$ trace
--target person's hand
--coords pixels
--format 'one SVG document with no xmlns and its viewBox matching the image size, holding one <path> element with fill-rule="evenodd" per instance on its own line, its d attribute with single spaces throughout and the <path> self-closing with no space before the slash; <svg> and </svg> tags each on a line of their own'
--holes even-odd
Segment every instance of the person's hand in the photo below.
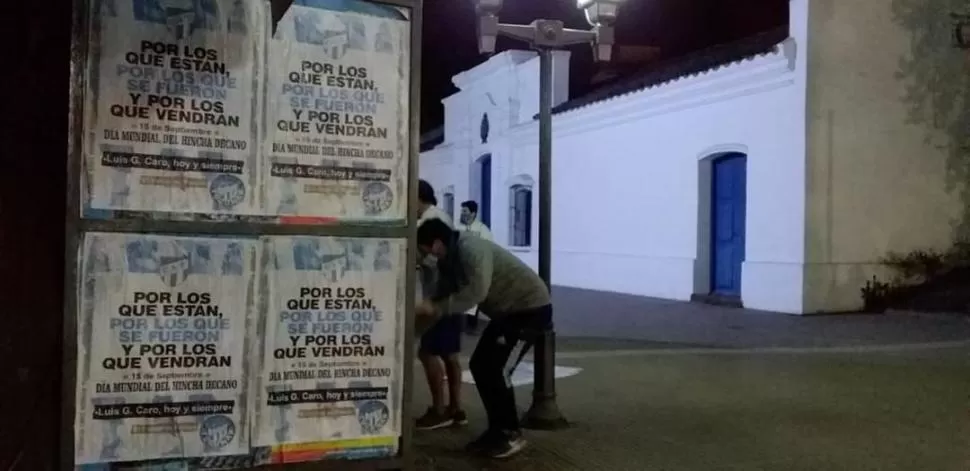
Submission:
<svg viewBox="0 0 970 471">
<path fill-rule="evenodd" d="M 436 310 L 433 305 L 433 304 L 427 301 L 421 301 L 416 307 L 415 312 L 417 316 L 425 316 L 430 317 L 436 315 Z"/>
</svg>

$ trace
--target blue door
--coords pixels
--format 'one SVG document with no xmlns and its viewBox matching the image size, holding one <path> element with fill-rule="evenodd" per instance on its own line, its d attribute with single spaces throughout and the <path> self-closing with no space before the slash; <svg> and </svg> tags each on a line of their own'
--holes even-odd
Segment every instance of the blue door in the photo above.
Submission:
<svg viewBox="0 0 970 471">
<path fill-rule="evenodd" d="M 746 156 L 742 154 L 730 154 L 719 158 L 713 162 L 712 183 L 712 247 L 711 288 L 713 294 L 736 297 L 741 295 L 741 269 L 745 256 L 746 162 Z"/>
<path fill-rule="evenodd" d="M 492 166 L 491 155 L 486 155 L 480 159 L 480 175 L 481 201 L 479 201 L 479 220 L 488 227 L 491 227 L 490 216 L 492 181 L 491 182 Z"/>
</svg>

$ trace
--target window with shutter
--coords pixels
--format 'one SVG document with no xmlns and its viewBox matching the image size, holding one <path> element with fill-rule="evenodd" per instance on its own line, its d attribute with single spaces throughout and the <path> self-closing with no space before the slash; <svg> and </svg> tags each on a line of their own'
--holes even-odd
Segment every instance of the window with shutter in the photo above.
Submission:
<svg viewBox="0 0 970 471">
<path fill-rule="evenodd" d="M 514 247 L 531 247 L 532 210 L 532 191 L 531 187 L 522 185 L 516 185 L 511 188 L 510 193 L 510 200 L 511 204 L 510 213 L 510 245 Z"/>
</svg>

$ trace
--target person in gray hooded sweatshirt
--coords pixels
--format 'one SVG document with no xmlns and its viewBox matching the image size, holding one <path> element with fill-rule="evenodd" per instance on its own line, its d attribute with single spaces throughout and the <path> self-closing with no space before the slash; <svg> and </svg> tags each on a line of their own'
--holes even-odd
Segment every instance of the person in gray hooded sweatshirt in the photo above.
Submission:
<svg viewBox="0 0 970 471">
<path fill-rule="evenodd" d="M 490 319 L 473 353 L 469 366 L 488 417 L 488 429 L 467 447 L 471 452 L 484 453 L 495 458 L 507 458 L 520 452 L 526 444 L 521 432 L 514 394 L 509 376 L 515 365 L 529 345 L 523 339 L 525 330 L 540 330 L 552 324 L 552 305 L 548 287 L 531 268 L 511 253 L 489 240 L 457 232 L 441 221 L 430 220 L 419 227 L 417 237 L 419 251 L 437 258 L 438 284 L 435 296 L 420 303 L 416 310 L 418 316 L 445 316 L 463 312 L 477 305 Z"/>
</svg>

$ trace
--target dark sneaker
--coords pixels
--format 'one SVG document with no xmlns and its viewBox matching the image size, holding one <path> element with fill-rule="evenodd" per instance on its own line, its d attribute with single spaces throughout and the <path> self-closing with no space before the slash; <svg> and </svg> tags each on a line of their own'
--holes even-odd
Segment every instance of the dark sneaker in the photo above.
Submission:
<svg viewBox="0 0 970 471">
<path fill-rule="evenodd" d="M 525 449 L 527 442 L 520 432 L 517 431 L 513 432 L 505 432 L 484 451 L 487 456 L 496 459 L 504 459 L 511 458 Z"/>
<path fill-rule="evenodd" d="M 448 427 L 454 424 L 454 418 L 447 414 L 442 414 L 435 411 L 434 408 L 429 408 L 427 412 L 421 417 L 416 420 L 416 430 L 433 430 Z"/>
<path fill-rule="evenodd" d="M 495 447 L 497 443 L 501 441 L 503 437 L 501 433 L 490 430 L 487 430 L 475 440 L 467 444 L 465 448 L 465 451 L 472 454 L 484 454 L 489 450 Z"/>
<path fill-rule="evenodd" d="M 453 425 L 458 426 L 463 426 L 469 423 L 467 416 L 465 412 L 461 410 L 456 410 L 451 412 L 450 411 L 450 415 L 453 420 Z"/>
</svg>

